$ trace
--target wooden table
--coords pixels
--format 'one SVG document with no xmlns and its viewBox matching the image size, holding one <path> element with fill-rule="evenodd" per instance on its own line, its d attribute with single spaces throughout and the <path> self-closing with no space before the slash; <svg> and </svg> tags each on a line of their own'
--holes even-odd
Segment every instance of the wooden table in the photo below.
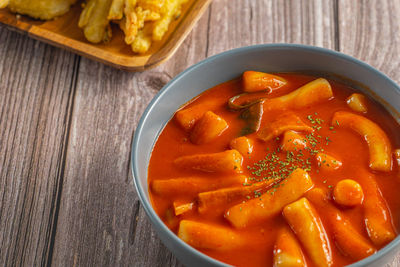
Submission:
<svg viewBox="0 0 400 267">
<path fill-rule="evenodd" d="M 398 83 L 400 82 L 400 0 L 375 1 L 337 0 L 270 1 L 254 0 L 215 0 L 173 58 L 155 69 L 141 73 L 129 73 L 117 70 L 42 43 L 0 27 L 0 265 L 16 265 L 35 266 L 52 264 L 58 266 L 179 266 L 179 262 L 162 244 L 155 234 L 135 193 L 129 164 L 131 141 L 140 116 L 148 103 L 166 82 L 189 66 L 207 57 L 232 48 L 254 44 L 283 42 L 310 44 L 340 51 L 365 61 L 385 73 Z M 400 266 L 400 257 L 391 261 L 389 266 Z"/>
</svg>

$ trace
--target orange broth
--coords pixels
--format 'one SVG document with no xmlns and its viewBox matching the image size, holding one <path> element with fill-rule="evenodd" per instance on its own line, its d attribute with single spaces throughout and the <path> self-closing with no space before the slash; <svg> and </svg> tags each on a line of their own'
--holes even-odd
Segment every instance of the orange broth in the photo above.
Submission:
<svg viewBox="0 0 400 267">
<path fill-rule="evenodd" d="M 309 173 L 314 183 L 314 187 L 324 188 L 331 192 L 335 184 L 342 179 L 352 179 L 362 184 L 361 177 L 357 175 L 359 168 L 374 174 L 379 187 L 391 213 L 393 226 L 397 234 L 400 228 L 400 200 L 398 193 L 400 182 L 399 169 L 393 160 L 393 167 L 391 172 L 375 172 L 369 169 L 369 152 L 367 144 L 360 135 L 348 129 L 337 127 L 330 129 L 333 112 L 339 111 L 349 111 L 354 113 L 346 103 L 346 98 L 357 90 L 339 82 L 328 79 L 333 91 L 334 98 L 311 107 L 293 111 L 306 123 L 311 125 L 307 118 L 309 115 L 323 120 L 322 127 L 317 133 L 322 141 L 317 146 L 329 154 L 338 155 L 343 164 L 341 168 L 333 172 L 319 171 L 315 160 L 311 160 L 311 169 Z M 209 173 L 193 170 L 181 169 L 174 165 L 173 161 L 177 158 L 186 155 L 212 153 L 228 150 L 230 141 L 238 136 L 245 123 L 239 116 L 240 112 L 227 109 L 228 99 L 243 92 L 240 78 L 216 86 L 206 91 L 182 108 L 184 109 L 190 106 L 217 100 L 222 104 L 212 110 L 216 114 L 225 119 L 230 127 L 219 136 L 208 144 L 198 145 L 191 143 L 188 132 L 184 131 L 173 118 L 169 121 L 159 136 L 151 155 L 148 172 L 149 189 L 153 180 L 193 176 L 203 176 L 212 179 L 222 179 L 220 173 Z M 175 217 L 171 208 L 174 201 L 178 201 L 183 203 L 195 201 L 197 195 L 184 194 L 177 196 L 167 196 L 157 195 L 150 189 L 150 195 L 153 207 L 162 220 L 166 223 L 171 230 L 177 233 L 179 222 L 184 219 L 228 227 L 244 236 L 249 240 L 244 248 L 232 250 L 212 250 L 198 249 L 203 253 L 223 262 L 237 266 L 273 266 L 273 250 L 278 231 L 282 226 L 287 224 L 282 215 L 275 216 L 256 225 L 246 227 L 242 229 L 234 229 L 224 217 L 224 212 L 235 204 L 245 201 L 246 199 L 220 207 L 203 215 L 199 214 L 196 209 Z M 391 143 L 393 149 L 400 147 L 400 126 L 381 105 L 368 98 L 368 112 L 362 115 L 376 123 L 385 131 Z M 250 156 L 244 156 L 243 165 L 243 174 L 249 177 L 254 176 L 247 167 L 264 158 L 269 153 L 278 149 L 282 141 L 275 139 L 265 142 L 258 139 L 256 133 L 246 136 L 254 141 L 254 149 Z M 269 98 L 284 95 L 317 78 L 309 75 L 289 73 L 285 74 L 277 74 L 287 80 L 287 84 L 272 93 Z M 360 234 L 369 240 L 365 227 L 362 206 L 352 208 L 340 208 Z M 341 266 L 356 262 L 352 258 L 343 254 L 337 247 L 331 235 L 331 230 L 322 215 L 320 214 L 329 239 L 333 258 L 333 266 Z M 260 130 L 280 113 L 265 111 Z M 315 266 L 307 255 L 303 248 L 303 253 L 309 266 Z M 326 144 L 326 137 L 332 140 Z"/>
</svg>

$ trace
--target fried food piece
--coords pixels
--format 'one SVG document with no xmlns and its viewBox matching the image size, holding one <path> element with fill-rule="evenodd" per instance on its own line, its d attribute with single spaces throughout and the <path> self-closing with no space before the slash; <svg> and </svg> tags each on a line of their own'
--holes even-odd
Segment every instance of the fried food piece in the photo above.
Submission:
<svg viewBox="0 0 400 267">
<path fill-rule="evenodd" d="M 0 0 L 0 8 L 6 7 L 8 5 L 9 9 L 13 12 L 21 14 L 30 16 L 37 19 L 48 20 L 52 19 L 56 17 L 64 14 L 69 11 L 71 5 L 77 1 L 75 0 Z"/>
<path fill-rule="evenodd" d="M 170 23 L 172 22 L 173 18 L 177 17 L 180 14 L 182 5 L 188 1 L 186 0 L 165 0 L 165 4 L 162 7 L 160 11 L 161 15 L 161 17 L 159 20 L 155 22 L 153 31 L 152 38 L 155 41 L 160 41 L 168 29 Z"/>
<path fill-rule="evenodd" d="M 143 29 L 139 31 L 131 46 L 133 52 L 137 53 L 142 54 L 148 51 L 152 43 L 152 37 L 153 24 L 151 23 L 147 23 L 143 28 Z"/>
<path fill-rule="evenodd" d="M 128 29 L 125 24 L 125 28 L 121 27 L 125 33 L 129 37 L 124 40 L 131 45 L 133 52 L 142 54 L 148 51 L 153 41 L 160 41 L 168 29 L 169 25 L 174 18 L 178 17 L 181 11 L 181 6 L 188 1 L 186 0 L 163 0 L 159 2 L 155 0 L 140 0 L 137 5 L 142 9 L 137 15 L 137 19 L 130 29 Z M 149 23 L 143 23 L 147 21 Z M 135 33 L 136 29 L 138 33 Z"/>
<path fill-rule="evenodd" d="M 113 0 L 89 0 L 82 12 L 79 21 L 78 26 L 83 29 L 85 37 L 89 41 L 93 43 L 105 42 L 109 41 L 112 35 L 108 17 L 109 11 Z"/>
<path fill-rule="evenodd" d="M 163 6 L 164 0 L 139 0 L 136 6 L 136 0 L 125 0 L 124 17 L 119 23 L 120 27 L 125 33 L 125 42 L 128 44 L 132 44 L 138 34 L 138 31 L 143 28 L 146 21 L 154 21 L 160 19 L 161 17 L 159 13 L 162 6 Z"/>
<path fill-rule="evenodd" d="M 121 20 L 123 17 L 124 3 L 125 5 L 126 0 L 113 0 L 110 8 L 108 16 L 108 20 Z"/>
<path fill-rule="evenodd" d="M 133 7 L 126 6 L 124 12 L 125 16 L 123 20 L 121 20 L 120 24 L 120 28 L 124 31 L 125 35 L 125 42 L 128 44 L 132 44 L 134 41 L 138 33 L 138 30 L 143 28 L 146 21 L 152 20 L 156 20 L 160 17 L 158 13 L 151 12 L 150 10 L 144 10 L 140 7 L 136 7 L 133 11 Z"/>
<path fill-rule="evenodd" d="M 122 20 L 121 20 L 119 24 L 122 31 L 124 32 L 125 36 L 125 42 L 128 44 L 132 44 L 133 40 L 135 39 L 138 32 L 139 27 L 143 29 L 144 23 L 144 19 L 146 15 L 141 8 L 135 8 L 136 4 L 136 0 L 125 0 L 124 11 L 123 9 L 124 16 Z"/>
<path fill-rule="evenodd" d="M 0 8 L 4 8 L 8 5 L 9 1 L 10 0 L 0 0 Z"/>
<path fill-rule="evenodd" d="M 165 3 L 167 1 L 163 0 L 138 0 L 138 6 L 142 7 L 143 9 L 152 11 L 153 12 L 160 13 L 161 9 Z"/>
</svg>

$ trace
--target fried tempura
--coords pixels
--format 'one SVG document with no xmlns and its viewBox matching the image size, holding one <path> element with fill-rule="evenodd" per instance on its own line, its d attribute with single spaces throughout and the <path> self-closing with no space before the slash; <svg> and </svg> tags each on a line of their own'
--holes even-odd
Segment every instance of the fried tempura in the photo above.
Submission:
<svg viewBox="0 0 400 267">
<path fill-rule="evenodd" d="M 8 4 L 9 0 L 0 0 L 0 8 L 5 8 Z"/>
<path fill-rule="evenodd" d="M 161 15 L 161 19 L 155 22 L 154 28 L 153 30 L 152 39 L 155 41 L 160 41 L 168 29 L 169 25 L 172 21 L 172 20 L 180 15 L 181 10 L 181 6 L 189 0 L 165 0 L 165 4 L 163 6 L 160 11 Z"/>
<path fill-rule="evenodd" d="M 133 52 L 138 53 L 143 53 L 147 52 L 151 45 L 152 41 L 152 37 L 153 24 L 151 23 L 147 23 L 142 30 L 139 31 L 131 46 Z"/>
<path fill-rule="evenodd" d="M 87 40 L 93 43 L 106 42 L 110 40 L 112 34 L 111 29 L 109 23 L 108 15 L 110 10 L 111 4 L 113 0 L 89 0 L 85 6 L 81 14 L 79 21 L 78 26 L 83 29 L 85 37 L 87 38 Z"/>
<path fill-rule="evenodd" d="M 187 2 L 187 0 L 137 0 L 137 6 L 134 12 L 128 13 L 125 9 L 125 18 L 121 21 L 120 26 L 125 34 L 125 41 L 127 44 L 131 44 L 132 50 L 137 53 L 143 53 L 147 52 L 151 45 L 152 41 L 160 41 L 167 31 L 169 26 L 173 19 L 179 16 L 183 4 Z M 153 21 L 153 23 L 149 22 Z"/>
<path fill-rule="evenodd" d="M 12 12 L 14 12 L 30 16 L 34 18 L 45 20 L 49 20 L 61 15 L 65 14 L 71 8 L 69 7 L 77 1 L 75 0 L 0 0 L 0 8 L 8 7 Z"/>
<path fill-rule="evenodd" d="M 121 20 L 123 17 L 123 13 L 124 5 L 126 1 L 124 0 L 113 0 L 112 2 L 108 16 L 108 20 Z"/>
<path fill-rule="evenodd" d="M 142 7 L 143 9 L 152 11 L 153 12 L 160 13 L 160 11 L 163 6 L 165 2 L 165 0 L 138 0 L 138 6 Z"/>
<path fill-rule="evenodd" d="M 119 22 L 120 28 L 125 32 L 125 42 L 128 44 L 132 44 L 137 35 L 138 31 L 143 28 L 146 21 L 152 21 L 160 19 L 160 14 L 156 12 L 160 9 L 155 4 L 150 2 L 157 2 L 153 0 L 149 1 L 142 0 L 137 3 L 137 6 L 130 4 L 125 4 L 124 13 L 124 18 Z M 164 2 L 162 0 L 158 2 Z"/>
<path fill-rule="evenodd" d="M 112 36 L 112 32 L 110 23 L 115 23 L 119 25 L 125 36 L 124 40 L 126 44 L 131 45 L 132 49 L 135 53 L 144 53 L 148 51 L 153 41 L 160 41 L 167 31 L 171 22 L 180 16 L 182 5 L 189 0 L 87 0 L 82 3 L 83 9 L 79 19 L 78 26 L 83 29 L 85 38 L 90 42 L 95 43 L 106 42 L 110 40 Z M 34 18 L 48 20 L 67 12 L 72 4 L 78 0 L 0 0 L 0 8 L 9 7 L 11 11 L 28 15 Z"/>
</svg>

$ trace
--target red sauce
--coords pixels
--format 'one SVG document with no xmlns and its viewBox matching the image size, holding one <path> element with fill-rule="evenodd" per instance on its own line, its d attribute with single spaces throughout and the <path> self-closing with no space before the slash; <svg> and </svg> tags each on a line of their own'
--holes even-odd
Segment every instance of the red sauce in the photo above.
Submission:
<svg viewBox="0 0 400 267">
<path fill-rule="evenodd" d="M 316 161 L 312 160 L 310 175 L 316 187 L 323 188 L 331 192 L 336 183 L 344 179 L 352 179 L 362 184 L 363 177 L 358 175 L 358 170 L 363 169 L 375 175 L 377 182 L 390 211 L 393 225 L 397 235 L 400 225 L 400 200 L 398 193 L 400 186 L 400 179 L 398 168 L 393 160 L 393 170 L 389 172 L 377 172 L 369 170 L 369 151 L 365 140 L 359 135 L 351 130 L 338 127 L 330 128 L 333 114 L 337 111 L 349 111 L 354 113 L 346 103 L 346 98 L 356 91 L 352 88 L 337 81 L 329 80 L 335 98 L 294 112 L 305 122 L 312 125 L 307 118 L 310 114 L 314 118 L 322 119 L 321 129 L 316 133 L 321 136 L 321 143 L 317 146 L 327 153 L 339 156 L 343 166 L 337 170 L 330 172 L 319 171 Z M 200 154 L 220 152 L 229 149 L 229 142 L 238 136 L 245 123 L 239 116 L 238 112 L 231 111 L 227 107 L 228 99 L 243 92 L 241 80 L 237 79 L 219 85 L 206 91 L 183 108 L 211 101 L 220 101 L 220 105 L 212 110 L 216 114 L 225 119 L 229 127 L 223 134 L 207 144 L 197 145 L 190 142 L 189 133 L 183 130 L 174 119 L 168 122 L 158 138 L 153 150 L 149 165 L 148 176 L 149 187 L 154 180 L 168 179 L 180 177 L 201 176 L 218 179 L 221 174 L 217 173 L 205 173 L 201 171 L 182 169 L 172 163 L 176 158 L 186 155 Z M 150 194 L 153 207 L 162 220 L 177 234 L 180 220 L 190 220 L 228 227 L 246 237 L 248 241 L 244 248 L 232 250 L 225 250 L 198 249 L 202 252 L 218 260 L 237 266 L 273 266 L 273 250 L 278 231 L 283 225 L 288 225 L 282 215 L 275 216 L 258 224 L 240 229 L 233 228 L 224 217 L 224 211 L 239 202 L 227 204 L 204 215 L 199 214 L 195 209 L 178 216 L 174 216 L 171 208 L 175 200 L 184 203 L 195 201 L 197 194 L 183 194 L 175 196 L 165 196 L 156 194 L 150 189 Z M 388 136 L 393 149 L 400 147 L 400 126 L 381 105 L 368 98 L 368 112 L 362 115 L 376 123 L 383 129 Z M 255 176 L 246 167 L 264 158 L 269 151 L 275 151 L 279 148 L 281 140 L 274 139 L 266 142 L 259 140 L 255 132 L 247 137 L 254 141 L 254 150 L 249 157 L 244 156 L 243 165 L 243 174 L 249 177 Z M 287 80 L 287 84 L 268 96 L 270 98 L 284 95 L 317 78 L 306 74 L 276 74 Z M 363 210 L 361 205 L 353 208 L 339 208 L 347 217 L 360 234 L 369 240 L 368 234 L 365 228 Z M 333 257 L 333 266 L 343 266 L 356 261 L 352 258 L 345 254 L 336 246 L 326 219 L 321 214 L 321 219 L 328 235 Z M 277 116 L 280 112 L 264 112 L 261 129 Z M 305 251 L 304 255 L 309 266 L 315 266 Z M 383 246 L 374 246 L 377 250 Z M 326 144 L 327 136 L 330 141 Z"/>
</svg>

